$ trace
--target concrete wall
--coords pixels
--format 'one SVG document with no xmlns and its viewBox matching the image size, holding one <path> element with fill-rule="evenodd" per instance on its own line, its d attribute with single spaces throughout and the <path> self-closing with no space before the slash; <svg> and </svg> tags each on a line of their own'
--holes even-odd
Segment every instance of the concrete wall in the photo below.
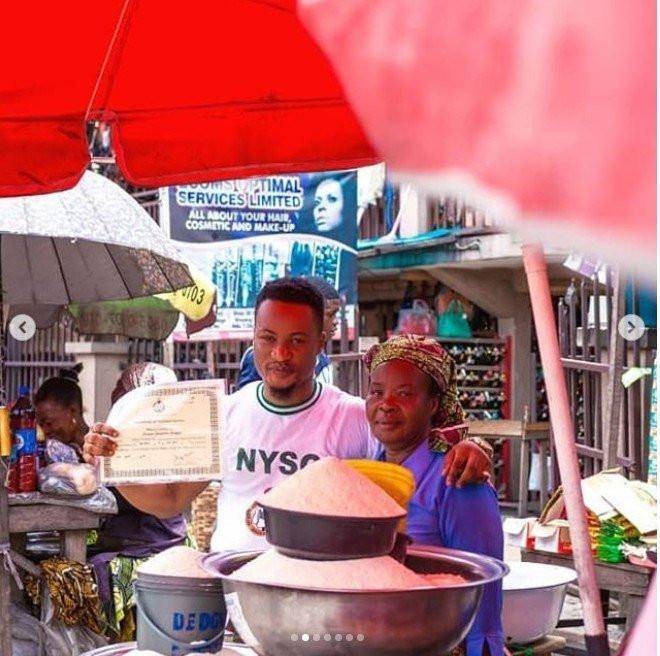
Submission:
<svg viewBox="0 0 660 656">
<path fill-rule="evenodd" d="M 90 427 L 94 422 L 105 421 L 111 406 L 111 394 L 121 374 L 123 365 L 127 362 L 128 350 L 128 342 L 115 343 L 101 342 L 67 342 L 65 349 L 67 353 L 75 356 L 76 361 L 83 364 L 79 382 L 82 392 L 84 407 L 84 419 Z"/>
</svg>

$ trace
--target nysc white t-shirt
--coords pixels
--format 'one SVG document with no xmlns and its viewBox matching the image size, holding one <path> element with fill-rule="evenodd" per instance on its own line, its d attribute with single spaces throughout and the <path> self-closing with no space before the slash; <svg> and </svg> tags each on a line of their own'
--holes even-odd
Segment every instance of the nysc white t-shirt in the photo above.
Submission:
<svg viewBox="0 0 660 656">
<path fill-rule="evenodd" d="M 222 472 L 222 487 L 218 500 L 217 525 L 210 544 L 213 551 L 246 550 L 268 548 L 265 539 L 252 532 L 246 520 L 246 513 L 259 495 L 313 461 L 329 455 L 344 458 L 366 458 L 375 455 L 376 443 L 370 435 L 363 401 L 336 388 L 316 381 L 313 395 L 301 405 L 287 408 L 272 405 L 264 398 L 262 381 L 249 384 L 237 392 L 223 399 Z"/>
</svg>

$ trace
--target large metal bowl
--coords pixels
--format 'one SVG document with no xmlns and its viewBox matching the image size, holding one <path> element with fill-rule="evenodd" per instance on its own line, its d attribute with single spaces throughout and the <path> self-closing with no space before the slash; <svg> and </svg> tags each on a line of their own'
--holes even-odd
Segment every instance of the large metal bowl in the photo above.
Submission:
<svg viewBox="0 0 660 656">
<path fill-rule="evenodd" d="M 281 509 L 259 503 L 264 513 L 266 540 L 279 551 L 287 556 L 313 560 L 341 560 L 372 557 L 387 555 L 395 548 L 398 524 L 405 514 L 389 518 L 352 518 L 312 514 Z"/>
<path fill-rule="evenodd" d="M 230 574 L 263 552 L 247 552 L 228 554 L 214 554 L 205 558 L 204 565 L 208 571 L 221 576 L 228 611 L 234 626 L 246 644 L 262 656 L 325 656 L 329 654 L 359 656 L 441 656 L 460 643 L 472 625 L 485 585 L 501 579 L 508 571 L 502 562 L 487 557 L 454 550 L 431 547 L 409 548 L 405 564 L 418 573 L 457 573 L 468 579 L 465 583 L 444 587 L 425 587 L 401 590 L 324 590 L 304 589 L 288 586 L 243 582 L 229 578 Z"/>
</svg>

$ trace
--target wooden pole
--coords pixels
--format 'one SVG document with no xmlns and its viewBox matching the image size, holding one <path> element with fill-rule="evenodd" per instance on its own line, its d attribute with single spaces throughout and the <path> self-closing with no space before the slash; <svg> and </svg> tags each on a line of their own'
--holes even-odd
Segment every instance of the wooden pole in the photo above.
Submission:
<svg viewBox="0 0 660 656">
<path fill-rule="evenodd" d="M 606 380 L 603 426 L 603 469 L 610 469 L 618 466 L 618 454 L 620 427 L 624 390 L 621 380 L 623 371 L 624 349 L 624 340 L 618 331 L 618 322 L 625 313 L 624 280 L 619 271 L 615 268 L 614 275 L 613 296 L 611 308 L 611 314 L 608 318 L 610 326 L 608 360 L 609 358 L 609 370 Z"/>
<path fill-rule="evenodd" d="M 575 432 L 569 404 L 554 315 L 547 269 L 542 247 L 535 244 L 523 246 L 523 259 L 527 277 L 548 399 L 552 429 L 568 520 L 573 552 L 584 616 L 586 645 L 589 656 L 609 656 L 609 645 L 603 619 L 587 522 L 587 517 L 581 490 L 581 480 L 575 444 Z"/>
</svg>

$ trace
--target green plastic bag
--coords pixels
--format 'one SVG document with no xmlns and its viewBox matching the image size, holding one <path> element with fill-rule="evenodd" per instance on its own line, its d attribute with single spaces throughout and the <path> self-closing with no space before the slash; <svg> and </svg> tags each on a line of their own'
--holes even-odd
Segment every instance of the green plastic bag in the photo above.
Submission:
<svg viewBox="0 0 660 656">
<path fill-rule="evenodd" d="M 440 316 L 437 325 L 437 334 L 439 337 L 450 338 L 467 339 L 472 338 L 473 334 L 465 313 L 460 303 L 456 300 L 452 300 L 449 304 L 446 311 Z"/>
</svg>

